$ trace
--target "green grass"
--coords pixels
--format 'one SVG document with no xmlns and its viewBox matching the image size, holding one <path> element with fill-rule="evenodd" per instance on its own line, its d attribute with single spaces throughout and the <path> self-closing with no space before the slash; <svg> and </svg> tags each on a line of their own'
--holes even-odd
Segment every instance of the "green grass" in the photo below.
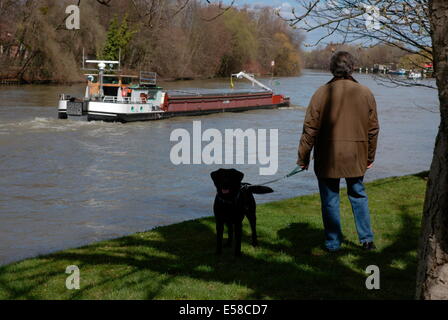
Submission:
<svg viewBox="0 0 448 320">
<path fill-rule="evenodd" d="M 243 257 L 235 258 L 231 249 L 224 250 L 223 256 L 215 256 L 214 218 L 205 218 L 163 227 L 126 237 L 39 257 L 0 267 L 0 299 L 350 299 L 412 299 L 414 294 L 416 267 L 416 253 L 426 180 L 424 173 L 405 177 L 383 179 L 367 184 L 373 226 L 378 250 L 374 252 L 365 252 L 359 249 L 355 228 L 350 206 L 346 196 L 342 196 L 341 211 L 344 234 L 347 240 L 339 253 L 327 253 L 323 248 L 323 233 L 318 194 L 258 205 L 258 224 L 260 247 L 254 248 L 249 245 L 249 227 L 246 219 L 244 224 Z M 373 264 L 380 268 L 381 290 L 367 290 L 365 286 L 365 268 Z M 66 277 L 65 270 L 68 265 L 77 265 L 81 273 L 81 290 L 67 290 L 65 286 Z"/>
</svg>

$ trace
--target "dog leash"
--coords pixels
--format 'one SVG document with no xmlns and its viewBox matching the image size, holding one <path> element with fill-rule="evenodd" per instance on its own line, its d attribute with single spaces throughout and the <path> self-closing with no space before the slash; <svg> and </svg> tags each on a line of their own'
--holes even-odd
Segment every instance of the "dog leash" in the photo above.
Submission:
<svg viewBox="0 0 448 320">
<path fill-rule="evenodd" d="M 280 178 L 269 181 L 262 184 L 257 184 L 257 186 L 263 186 L 277 182 L 281 180 L 286 179 L 299 173 L 305 170 L 306 169 L 301 168 L 300 166 L 296 166 L 291 172 L 284 176 Z"/>
</svg>

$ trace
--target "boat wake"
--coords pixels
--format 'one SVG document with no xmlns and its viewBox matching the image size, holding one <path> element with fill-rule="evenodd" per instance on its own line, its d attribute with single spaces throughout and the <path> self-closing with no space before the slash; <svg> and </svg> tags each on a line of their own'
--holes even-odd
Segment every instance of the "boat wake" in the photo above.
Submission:
<svg viewBox="0 0 448 320">
<path fill-rule="evenodd" d="M 29 132 L 58 132 L 77 131 L 83 128 L 107 128 L 111 126 L 116 126 L 121 124 L 117 123 L 113 124 L 100 121 L 91 122 L 75 120 L 63 121 L 53 118 L 40 117 L 36 117 L 30 120 L 15 121 L 0 123 L 0 134 L 6 135 L 12 133 L 17 134 Z"/>
<path fill-rule="evenodd" d="M 280 107 L 277 109 L 282 110 L 303 110 L 303 111 L 307 109 L 306 107 L 295 105 L 291 105 L 288 107 Z"/>
</svg>

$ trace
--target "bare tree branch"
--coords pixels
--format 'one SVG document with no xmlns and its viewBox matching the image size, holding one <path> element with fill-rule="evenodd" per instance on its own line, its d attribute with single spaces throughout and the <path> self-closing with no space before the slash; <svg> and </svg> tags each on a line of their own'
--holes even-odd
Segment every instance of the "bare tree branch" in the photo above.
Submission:
<svg viewBox="0 0 448 320">
<path fill-rule="evenodd" d="M 231 4 L 228 6 L 223 8 L 221 1 L 219 4 L 219 8 L 221 11 L 220 13 L 216 15 L 211 18 L 200 18 L 203 20 L 207 22 L 210 22 L 216 19 L 224 14 L 234 6 L 236 0 L 232 0 Z M 211 2 L 210 0 L 206 0 L 207 3 L 210 4 L 211 4 Z"/>
<path fill-rule="evenodd" d="M 320 29 L 327 29 L 327 33 L 313 44 L 307 46 L 316 46 L 325 39 L 335 34 L 340 36 L 346 41 L 352 41 L 352 37 L 362 36 L 366 39 L 371 39 L 393 45 L 398 42 L 410 52 L 414 53 L 425 52 L 426 56 L 432 54 L 431 48 L 430 30 L 427 0 L 406 0 L 398 2 L 390 0 L 382 1 L 374 1 L 366 0 L 362 1 L 344 0 L 315 0 L 311 1 L 297 1 L 305 13 L 298 15 L 296 7 L 291 10 L 292 18 L 282 18 L 295 28 L 308 32 Z M 368 21 L 379 24 L 371 28 L 367 26 Z"/>
<path fill-rule="evenodd" d="M 183 10 L 185 9 L 188 4 L 189 4 L 191 0 L 185 0 L 185 3 L 179 7 L 179 9 L 171 16 L 174 17 L 178 14 Z"/>
<path fill-rule="evenodd" d="M 96 0 L 97 2 L 103 5 L 108 6 L 110 5 L 108 4 L 110 4 L 112 0 Z"/>
<path fill-rule="evenodd" d="M 422 82 L 425 80 L 407 80 L 394 77 L 390 75 L 378 76 L 380 75 L 374 75 L 373 78 L 377 83 L 377 84 L 385 86 L 390 88 L 394 88 L 402 86 L 407 87 L 423 87 L 437 90 L 437 86 L 435 84 L 433 85 L 429 84 L 429 82 Z"/>
</svg>

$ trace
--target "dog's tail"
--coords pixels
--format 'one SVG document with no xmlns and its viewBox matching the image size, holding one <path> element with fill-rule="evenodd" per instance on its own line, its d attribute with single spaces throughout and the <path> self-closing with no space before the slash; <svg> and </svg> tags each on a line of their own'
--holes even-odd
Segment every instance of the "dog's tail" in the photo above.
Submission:
<svg viewBox="0 0 448 320">
<path fill-rule="evenodd" d="M 248 185 L 247 188 L 249 192 L 256 194 L 265 194 L 274 192 L 274 190 L 269 187 L 265 186 L 253 185 Z"/>
</svg>

